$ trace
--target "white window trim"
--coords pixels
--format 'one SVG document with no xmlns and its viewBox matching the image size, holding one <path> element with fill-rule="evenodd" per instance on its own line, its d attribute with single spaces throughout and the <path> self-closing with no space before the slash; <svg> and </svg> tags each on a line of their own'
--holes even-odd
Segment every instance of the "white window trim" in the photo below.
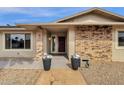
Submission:
<svg viewBox="0 0 124 93">
<path fill-rule="evenodd" d="M 13 32 L 9 31 L 11 32 L 8 31 L 7 32 L 3 32 L 3 50 L 6 51 L 33 51 L 33 32 L 28 32 L 30 31 L 26 32 L 19 31 L 17 32 Z M 31 34 L 31 48 L 29 49 L 6 49 L 5 46 L 5 34 L 20 34 L 18 33 L 22 34 L 20 33 L 24 34 L 29 33 Z"/>
<path fill-rule="evenodd" d="M 116 49 L 124 49 L 124 46 L 118 46 L 118 33 L 122 31 L 124 32 L 124 29 L 116 29 L 115 36 L 115 45 Z"/>
</svg>

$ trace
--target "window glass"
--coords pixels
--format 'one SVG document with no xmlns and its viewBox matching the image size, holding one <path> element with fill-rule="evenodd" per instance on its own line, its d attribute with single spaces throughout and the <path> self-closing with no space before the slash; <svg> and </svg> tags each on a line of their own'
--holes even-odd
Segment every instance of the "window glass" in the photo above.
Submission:
<svg viewBox="0 0 124 93">
<path fill-rule="evenodd" d="M 10 49 L 10 40 L 11 42 L 10 34 L 6 34 L 5 37 L 5 47 L 6 49 Z"/>
<path fill-rule="evenodd" d="M 24 38 L 25 40 L 24 34 L 13 34 L 11 35 L 12 43 L 12 49 L 24 49 Z"/>
<path fill-rule="evenodd" d="M 31 41 L 31 34 L 26 34 L 28 33 L 24 34 L 5 34 L 5 48 L 8 49 L 30 49 Z"/>
<path fill-rule="evenodd" d="M 25 47 L 26 49 L 30 49 L 31 42 L 30 39 L 30 34 L 25 34 Z"/>
<path fill-rule="evenodd" d="M 124 46 L 124 31 L 119 31 L 118 34 L 118 46 Z"/>
</svg>

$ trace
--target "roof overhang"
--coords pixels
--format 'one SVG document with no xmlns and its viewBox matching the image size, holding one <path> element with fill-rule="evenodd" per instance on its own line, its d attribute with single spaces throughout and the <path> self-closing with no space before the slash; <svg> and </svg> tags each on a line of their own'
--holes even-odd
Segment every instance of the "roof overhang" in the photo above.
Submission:
<svg viewBox="0 0 124 93">
<path fill-rule="evenodd" d="M 10 27 L 12 28 L 0 28 L 0 31 L 3 30 L 1 31 L 5 30 L 3 31 L 8 30 L 14 31 L 15 29 L 15 31 L 22 30 L 20 31 L 25 30 L 27 29 L 25 28 L 20 28 L 16 27 L 18 28 L 14 28 Z"/>
<path fill-rule="evenodd" d="M 124 22 L 85 22 L 81 23 L 48 23 L 34 24 L 19 24 L 15 25 L 20 27 L 21 26 L 70 26 L 83 25 L 124 25 Z"/>
</svg>

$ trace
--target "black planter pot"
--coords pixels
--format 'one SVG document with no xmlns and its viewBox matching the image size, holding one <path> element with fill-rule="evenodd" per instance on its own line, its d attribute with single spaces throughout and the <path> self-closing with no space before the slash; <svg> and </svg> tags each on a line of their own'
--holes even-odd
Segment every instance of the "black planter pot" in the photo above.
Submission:
<svg viewBox="0 0 124 93">
<path fill-rule="evenodd" d="M 72 57 L 71 60 L 72 69 L 74 70 L 78 70 L 78 67 L 80 67 L 80 58 L 76 58 Z"/>
<path fill-rule="evenodd" d="M 50 70 L 51 66 L 51 58 L 44 58 L 43 61 L 43 66 L 45 71 L 46 71 Z"/>
</svg>

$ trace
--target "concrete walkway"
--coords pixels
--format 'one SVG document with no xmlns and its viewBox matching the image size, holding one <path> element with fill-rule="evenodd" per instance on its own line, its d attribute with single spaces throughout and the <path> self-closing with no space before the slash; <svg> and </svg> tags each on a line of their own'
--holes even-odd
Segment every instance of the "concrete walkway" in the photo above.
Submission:
<svg viewBox="0 0 124 93">
<path fill-rule="evenodd" d="M 58 55 L 57 56 L 53 56 L 51 64 L 51 68 L 57 69 L 60 68 L 58 69 L 63 68 L 69 68 L 68 62 L 68 58 L 67 60 L 66 56 Z"/>
<path fill-rule="evenodd" d="M 79 70 L 75 71 L 71 69 L 52 69 L 49 71 L 43 71 L 40 76 L 36 83 L 36 84 L 41 85 L 41 84 L 48 85 L 86 85 L 86 83 L 83 77 L 79 71 L 77 71 Z"/>
<path fill-rule="evenodd" d="M 49 71 L 43 71 L 40 76 L 36 83 L 36 84 L 40 84 L 41 86 L 41 84 L 50 85 L 85 85 L 86 83 L 83 77 L 79 71 L 78 70 L 76 71 L 71 69 L 70 63 L 69 63 L 67 58 L 63 56 L 53 56 L 51 70 Z"/>
</svg>

